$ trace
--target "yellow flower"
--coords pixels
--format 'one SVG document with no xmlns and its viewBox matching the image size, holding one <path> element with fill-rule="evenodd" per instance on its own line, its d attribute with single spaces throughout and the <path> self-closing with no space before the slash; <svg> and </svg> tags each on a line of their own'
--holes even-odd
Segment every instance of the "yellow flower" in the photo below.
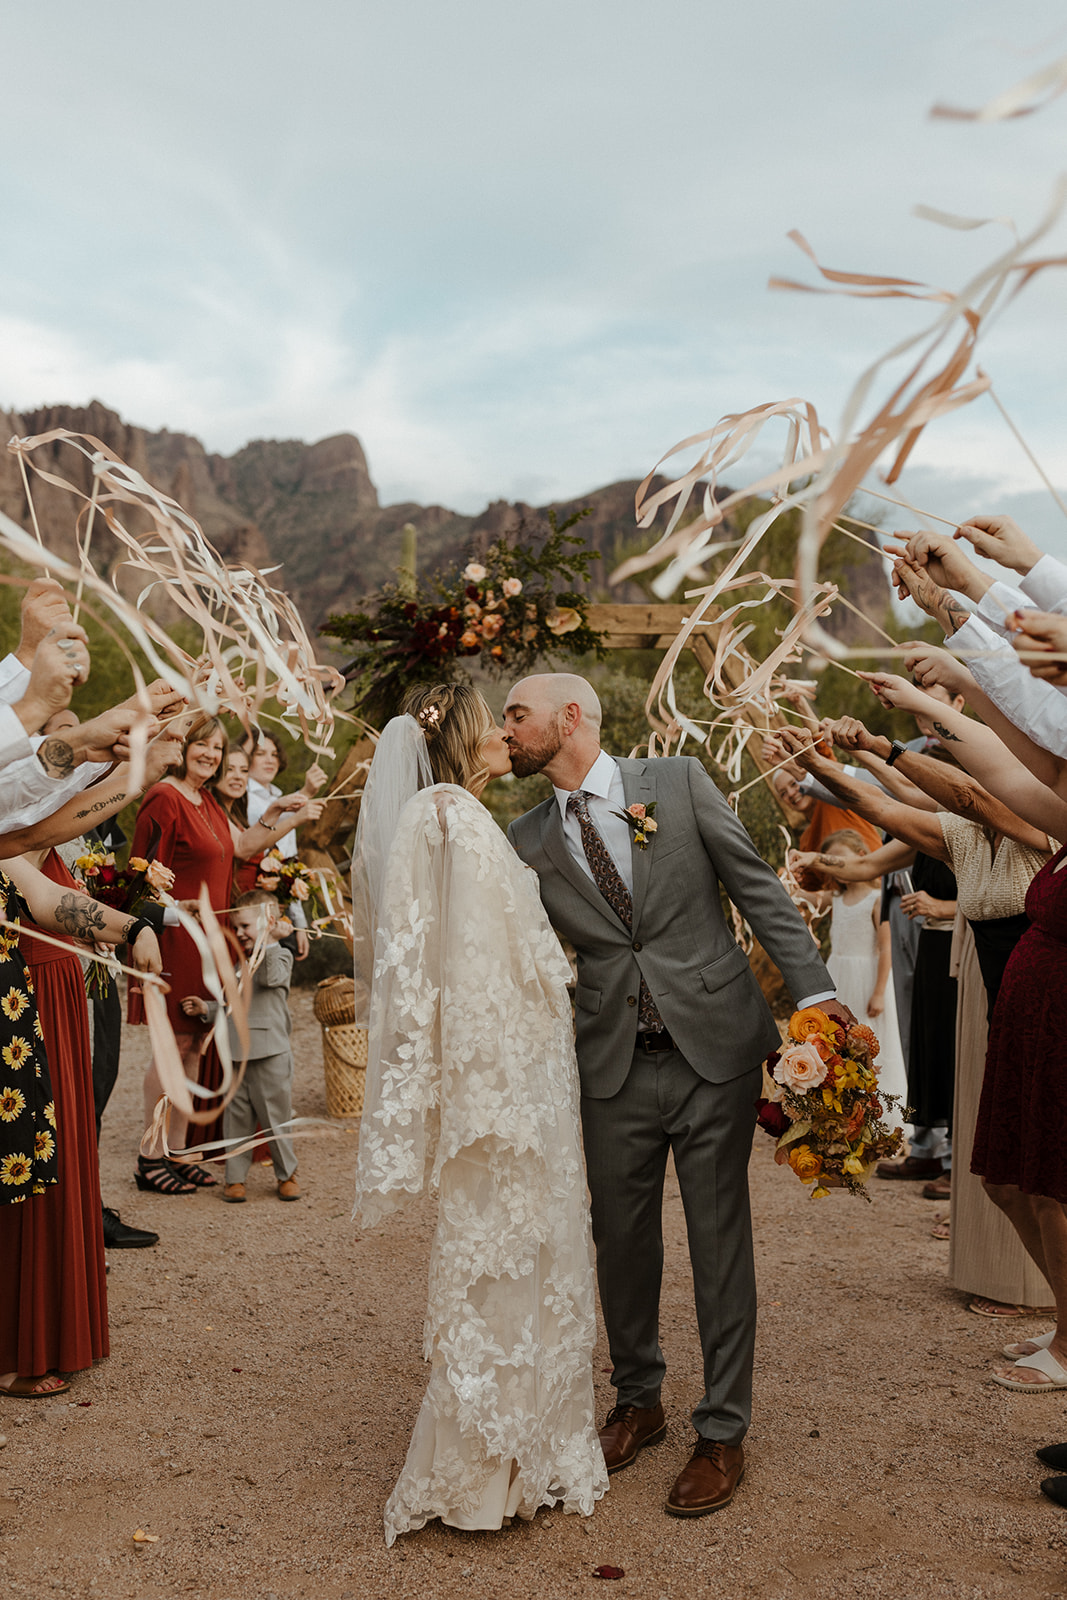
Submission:
<svg viewBox="0 0 1067 1600">
<path fill-rule="evenodd" d="M 0 1182 L 7 1186 L 19 1186 L 29 1181 L 31 1174 L 31 1163 L 29 1157 L 21 1154 L 12 1154 L 0 1161 Z"/>
<path fill-rule="evenodd" d="M 0 999 L 0 1007 L 6 1017 L 10 1020 L 17 1020 L 29 1004 L 29 997 L 24 991 L 12 986 L 6 995 Z"/>
<path fill-rule="evenodd" d="M 822 1159 L 806 1144 L 800 1144 L 793 1147 L 789 1155 L 789 1164 L 799 1179 L 805 1183 L 811 1183 L 822 1170 Z"/>
<path fill-rule="evenodd" d="M 130 856 L 128 866 L 130 870 L 140 873 L 147 872 L 150 863 L 145 859 Z"/>
<path fill-rule="evenodd" d="M 11 1122 L 17 1119 L 25 1109 L 26 1105 L 25 1096 L 16 1088 L 7 1087 L 0 1091 L 0 1121 Z"/>
<path fill-rule="evenodd" d="M 858 1154 L 852 1153 L 842 1163 L 842 1171 L 848 1175 L 865 1179 L 869 1169 L 868 1165 Z"/>
<path fill-rule="evenodd" d="M 825 1198 L 829 1196 L 830 1190 L 820 1184 L 813 1189 L 812 1194 L 813 1199 Z"/>
<path fill-rule="evenodd" d="M 28 1040 L 21 1037 L 15 1037 L 4 1047 L 0 1053 L 5 1064 L 14 1070 L 20 1069 L 32 1056 L 32 1049 Z"/>
<path fill-rule="evenodd" d="M 51 1158 L 55 1150 L 55 1142 L 51 1134 L 43 1130 L 36 1133 L 35 1138 L 35 1155 L 38 1161 L 45 1161 Z"/>
<path fill-rule="evenodd" d="M 54 1129 L 57 1127 L 56 1116 L 54 1105 L 54 1101 L 50 1101 L 44 1108 L 44 1113 L 45 1118 Z"/>
</svg>

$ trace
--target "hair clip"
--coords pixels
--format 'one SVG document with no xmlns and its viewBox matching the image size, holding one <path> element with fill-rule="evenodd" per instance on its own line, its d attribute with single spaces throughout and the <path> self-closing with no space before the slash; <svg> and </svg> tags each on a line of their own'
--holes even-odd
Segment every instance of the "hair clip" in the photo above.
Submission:
<svg viewBox="0 0 1067 1600">
<path fill-rule="evenodd" d="M 417 720 L 425 732 L 437 731 L 440 721 L 440 710 L 437 704 L 428 704 L 417 713 Z"/>
</svg>

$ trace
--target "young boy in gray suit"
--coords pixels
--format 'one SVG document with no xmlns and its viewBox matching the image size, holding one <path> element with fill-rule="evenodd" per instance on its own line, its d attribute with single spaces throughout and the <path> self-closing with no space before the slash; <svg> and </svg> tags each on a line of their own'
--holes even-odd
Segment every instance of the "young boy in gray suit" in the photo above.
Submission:
<svg viewBox="0 0 1067 1600">
<path fill-rule="evenodd" d="M 291 1020 L 287 1004 L 294 956 L 278 942 L 291 929 L 281 916 L 277 899 L 264 890 L 252 890 L 237 898 L 230 927 L 246 959 L 265 930 L 266 939 L 261 960 L 253 973 L 248 1016 L 249 1052 L 242 1083 L 224 1113 L 224 1138 L 252 1138 L 258 1125 L 266 1131 L 289 1121 L 292 1115 L 291 1099 L 293 1064 L 290 1046 Z M 300 1199 L 301 1191 L 295 1177 L 297 1161 L 291 1140 L 283 1135 L 268 1140 L 277 1183 L 278 1197 L 286 1202 Z M 224 1201 L 240 1204 L 247 1199 L 244 1181 L 254 1158 L 249 1150 L 226 1159 Z M 218 1004 L 192 996 L 182 1000 L 182 1010 L 211 1024 L 216 1020 Z M 229 1022 L 230 1046 L 236 1063 L 244 1053 L 232 1018 Z"/>
</svg>

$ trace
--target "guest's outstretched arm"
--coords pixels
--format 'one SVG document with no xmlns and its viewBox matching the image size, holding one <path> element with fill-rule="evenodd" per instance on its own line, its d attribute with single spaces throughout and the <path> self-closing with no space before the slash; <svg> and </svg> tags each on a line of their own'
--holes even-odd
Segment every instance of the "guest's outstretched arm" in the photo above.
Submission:
<svg viewBox="0 0 1067 1600">
<path fill-rule="evenodd" d="M 862 674 L 883 705 L 923 713 L 963 766 L 994 796 L 1032 826 L 1058 840 L 1067 836 L 1067 774 L 1060 772 L 1054 785 L 1045 782 L 989 728 L 927 695 L 905 679 L 891 674 Z M 1032 753 L 1035 764 L 1044 772 L 1049 753 L 1019 735 Z"/>
<path fill-rule="evenodd" d="M 1043 850 L 1047 848 L 1046 832 L 1033 827 L 992 794 L 970 774 L 953 765 L 918 752 L 902 750 L 891 770 L 902 768 L 926 794 L 931 804 L 964 817 L 1033 849 Z M 832 735 L 846 750 L 861 745 L 887 758 L 892 751 L 888 739 L 871 734 L 858 719 L 845 718 L 832 725 Z"/>
<path fill-rule="evenodd" d="M 903 842 L 945 862 L 948 858 L 940 826 L 934 814 L 901 803 L 873 785 L 848 777 L 837 763 L 820 756 L 812 745 L 804 743 L 806 736 L 794 730 L 783 730 L 780 736 L 785 749 L 833 792 L 846 801 L 850 808 Z M 890 753 L 889 741 L 885 741 L 886 754 Z"/>
</svg>

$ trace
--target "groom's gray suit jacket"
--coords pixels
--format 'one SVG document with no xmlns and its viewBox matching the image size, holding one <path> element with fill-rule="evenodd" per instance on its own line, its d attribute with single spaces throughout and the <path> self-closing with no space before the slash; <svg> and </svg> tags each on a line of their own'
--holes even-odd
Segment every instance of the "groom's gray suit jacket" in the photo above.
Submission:
<svg viewBox="0 0 1067 1600">
<path fill-rule="evenodd" d="M 628 1075 L 635 1047 L 639 982 L 643 975 L 676 1046 L 701 1077 L 722 1084 L 747 1072 L 780 1043 L 778 1030 L 757 982 L 724 917 L 719 890 L 720 881 L 781 973 L 795 1001 L 834 988 L 809 931 L 772 869 L 758 855 L 749 836 L 697 760 L 677 757 L 641 760 L 618 759 L 627 804 L 656 802 L 657 830 L 644 850 L 633 844 L 633 927 L 629 932 L 567 848 L 555 796 L 515 820 L 508 836 L 521 858 L 539 874 L 541 897 L 553 925 L 577 950 L 576 1047 L 583 1094 L 599 1100 L 615 1095 Z"/>
</svg>

